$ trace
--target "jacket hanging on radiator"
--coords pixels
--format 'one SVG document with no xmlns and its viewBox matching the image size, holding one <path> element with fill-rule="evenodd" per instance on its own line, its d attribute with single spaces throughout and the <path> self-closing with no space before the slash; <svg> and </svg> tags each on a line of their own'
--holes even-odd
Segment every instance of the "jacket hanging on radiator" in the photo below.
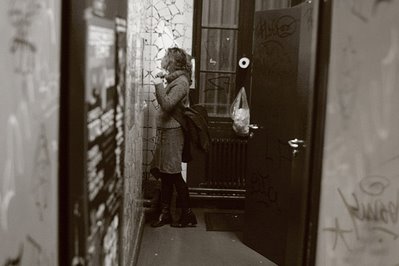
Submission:
<svg viewBox="0 0 399 266">
<path fill-rule="evenodd" d="M 208 152 L 210 145 L 210 136 L 208 126 L 208 117 L 206 109 L 200 105 L 194 105 L 191 107 L 184 107 L 176 108 L 172 115 L 181 125 L 184 131 L 185 135 L 185 141 L 184 145 L 182 158 L 183 162 L 188 162 L 192 160 L 191 149 L 191 145 L 194 145 L 194 147 L 198 148 L 204 152 Z"/>
</svg>

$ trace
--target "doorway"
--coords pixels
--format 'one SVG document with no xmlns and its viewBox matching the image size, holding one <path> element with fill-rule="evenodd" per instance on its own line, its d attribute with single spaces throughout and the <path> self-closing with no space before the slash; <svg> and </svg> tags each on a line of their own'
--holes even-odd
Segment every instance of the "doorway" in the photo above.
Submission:
<svg viewBox="0 0 399 266">
<path fill-rule="evenodd" d="M 190 178 L 187 180 L 193 196 L 202 196 L 218 198 L 223 197 L 244 198 L 245 192 L 248 155 L 248 137 L 238 137 L 232 129 L 232 120 L 230 116 L 230 106 L 240 89 L 244 87 L 250 101 L 252 90 L 251 82 L 252 82 L 253 40 L 254 16 L 255 11 L 287 8 L 297 5 L 304 1 L 283 0 L 285 1 L 265 0 L 196 0 L 194 6 L 193 55 L 195 59 L 195 87 L 190 93 L 191 103 L 200 104 L 206 107 L 208 111 L 212 145 L 207 155 L 200 153 L 195 154 L 196 160 L 188 165 L 187 173 Z M 246 66 L 238 63 L 245 58 L 248 59 Z"/>
<path fill-rule="evenodd" d="M 314 80 L 319 1 L 244 1 L 208 1 L 197 1 L 194 54 L 197 60 L 196 88 L 191 94 L 193 102 L 206 106 L 210 117 L 210 128 L 214 149 L 200 160 L 188 166 L 188 181 L 192 194 L 199 193 L 203 196 L 218 198 L 235 197 L 245 200 L 245 216 L 244 243 L 278 264 L 282 265 L 301 264 L 305 244 L 305 233 L 309 186 L 309 171 L 311 144 L 311 133 L 313 118 Z M 258 130 L 253 132 L 253 138 L 238 138 L 231 129 L 231 121 L 228 108 L 241 87 L 245 88 L 250 100 L 251 122 L 258 125 Z M 238 61 L 243 57 L 249 57 L 251 67 L 243 68 L 238 66 Z M 235 173 L 231 168 L 238 169 Z M 281 6 L 272 6 L 276 3 Z"/>
<path fill-rule="evenodd" d="M 196 0 L 194 4 L 194 24 L 193 55 L 196 61 L 195 88 L 190 94 L 192 103 L 200 104 L 206 107 L 208 111 L 212 145 L 208 155 L 199 153 L 195 155 L 196 160 L 188 165 L 188 184 L 193 196 L 219 198 L 230 198 L 243 199 L 245 194 L 247 163 L 248 138 L 237 136 L 232 129 L 232 121 L 230 117 L 230 106 L 240 89 L 244 88 L 250 100 L 251 88 L 251 76 L 253 29 L 253 20 L 255 11 L 262 9 L 273 9 L 290 7 L 294 1 L 254 0 L 247 1 L 241 0 Z M 240 60 L 245 64 L 239 64 Z"/>
<path fill-rule="evenodd" d="M 190 92 L 191 102 L 200 104 L 206 107 L 209 117 L 209 126 L 212 144 L 208 155 L 196 154 L 195 158 L 201 158 L 189 164 L 187 172 L 188 176 L 188 184 L 194 196 L 203 196 L 216 198 L 225 197 L 244 198 L 245 183 L 247 139 L 237 137 L 231 129 L 230 106 L 240 88 L 245 87 L 249 94 L 250 82 L 250 68 L 239 67 L 239 59 L 245 57 L 251 58 L 252 22 L 255 1 L 235 0 L 197 0 L 194 7 L 194 23 L 193 54 L 196 61 L 196 88 Z"/>
</svg>

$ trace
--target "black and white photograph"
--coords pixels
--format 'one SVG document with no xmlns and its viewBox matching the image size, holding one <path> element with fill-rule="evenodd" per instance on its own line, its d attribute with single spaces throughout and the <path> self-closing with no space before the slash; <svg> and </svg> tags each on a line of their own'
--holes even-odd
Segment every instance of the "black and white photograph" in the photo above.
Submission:
<svg viewBox="0 0 399 266">
<path fill-rule="evenodd" d="M 0 266 L 359 266 L 399 266 L 399 0 L 1 0 L 0 5 L 0 222 Z"/>
</svg>

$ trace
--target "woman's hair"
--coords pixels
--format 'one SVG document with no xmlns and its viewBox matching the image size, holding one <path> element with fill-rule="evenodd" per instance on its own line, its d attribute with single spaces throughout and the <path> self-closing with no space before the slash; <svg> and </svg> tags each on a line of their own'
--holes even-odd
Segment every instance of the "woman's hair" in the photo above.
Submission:
<svg viewBox="0 0 399 266">
<path fill-rule="evenodd" d="M 186 52 L 182 49 L 177 47 L 172 47 L 174 48 L 168 48 L 166 55 L 168 59 L 168 68 L 170 68 L 174 71 L 179 70 L 183 70 L 187 71 L 189 80 L 191 84 L 192 69 L 191 56 Z"/>
</svg>

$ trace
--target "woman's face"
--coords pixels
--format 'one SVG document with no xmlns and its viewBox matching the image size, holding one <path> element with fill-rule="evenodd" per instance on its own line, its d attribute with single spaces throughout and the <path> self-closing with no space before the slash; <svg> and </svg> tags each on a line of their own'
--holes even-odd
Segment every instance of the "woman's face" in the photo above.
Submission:
<svg viewBox="0 0 399 266">
<path fill-rule="evenodd" d="M 162 58 L 161 63 L 161 67 L 166 70 L 167 70 L 169 62 L 168 56 L 167 54 Z"/>
</svg>

